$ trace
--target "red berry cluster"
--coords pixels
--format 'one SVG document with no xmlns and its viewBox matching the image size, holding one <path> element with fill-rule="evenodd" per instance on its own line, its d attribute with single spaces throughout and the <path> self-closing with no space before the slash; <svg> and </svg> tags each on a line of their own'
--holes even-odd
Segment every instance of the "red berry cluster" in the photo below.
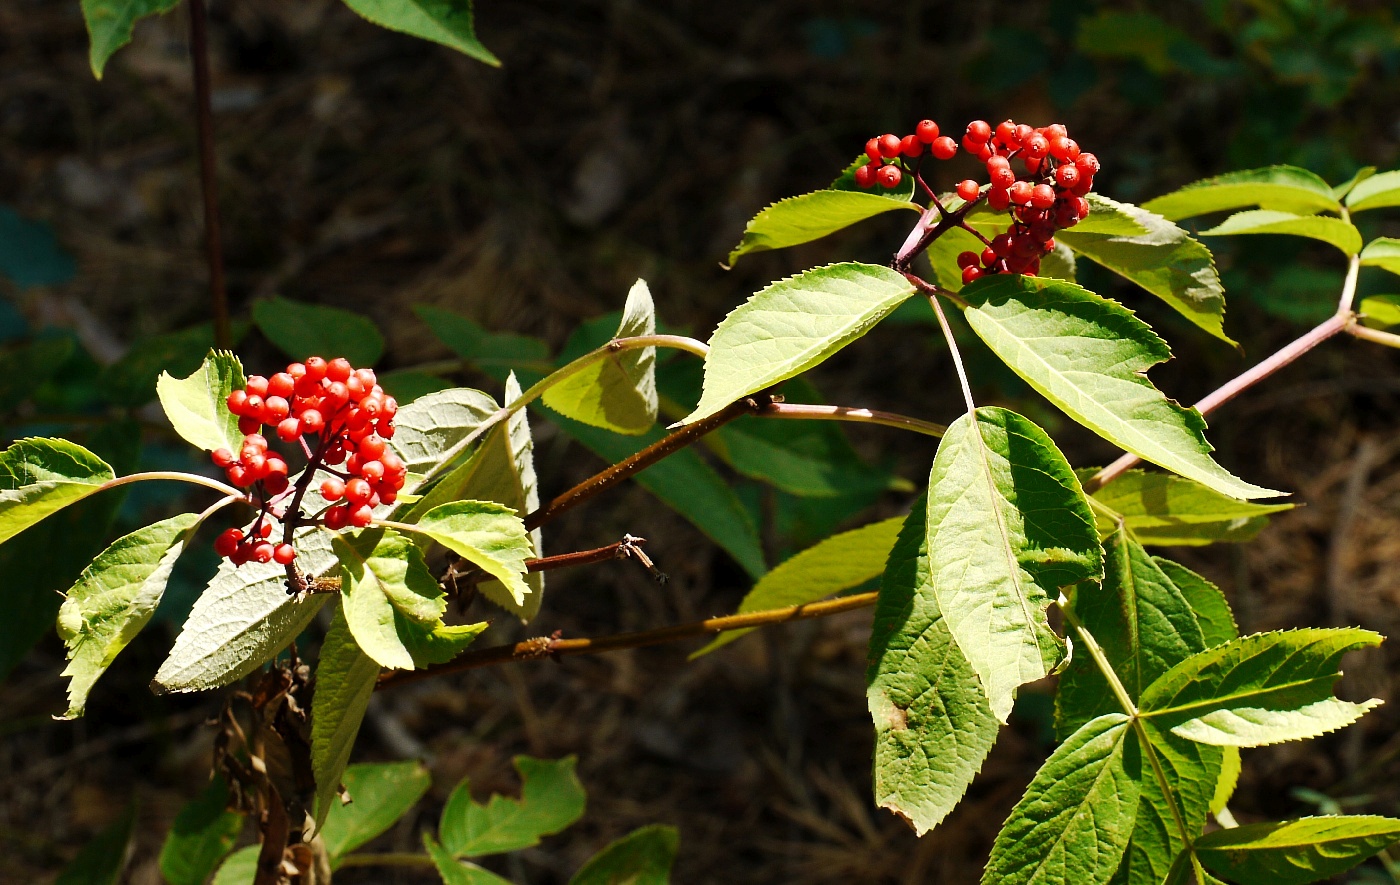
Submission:
<svg viewBox="0 0 1400 885">
<path fill-rule="evenodd" d="M 214 548 L 217 554 L 232 561 L 237 566 L 250 561 L 264 563 L 275 561 L 283 565 L 290 564 L 295 558 L 296 552 L 292 545 L 287 543 L 275 544 L 269 540 L 273 524 L 264 518 L 259 518 L 248 535 L 238 528 L 227 529 L 215 539 Z"/>
<path fill-rule="evenodd" d="M 952 158 L 958 151 L 957 143 L 950 137 L 941 134 L 937 123 L 931 120 L 923 120 L 917 126 L 914 134 L 900 137 L 890 133 L 868 140 L 864 148 L 869 162 L 855 170 L 854 176 L 858 186 L 868 188 L 877 184 L 889 190 L 896 187 L 903 181 L 903 172 L 899 166 L 886 162 L 900 157 L 915 158 L 922 156 L 926 148 L 936 159 L 945 160 Z"/>
</svg>

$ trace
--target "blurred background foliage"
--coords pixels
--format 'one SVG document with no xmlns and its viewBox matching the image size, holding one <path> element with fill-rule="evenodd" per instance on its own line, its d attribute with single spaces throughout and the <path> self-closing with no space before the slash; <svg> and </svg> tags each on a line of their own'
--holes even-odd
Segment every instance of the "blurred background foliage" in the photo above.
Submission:
<svg viewBox="0 0 1400 885">
<path fill-rule="evenodd" d="M 720 266 L 750 216 L 773 200 L 825 186 L 871 135 L 932 117 L 951 130 L 976 117 L 1062 123 L 1104 162 L 1100 191 L 1135 203 L 1220 171 L 1290 162 L 1339 184 L 1363 168 L 1400 166 L 1400 12 L 1386 0 L 1189 0 L 1185 2 L 953 2 L 538 0 L 480 0 L 476 26 L 501 69 L 371 26 L 331 0 L 219 0 L 212 5 L 214 100 L 229 283 L 245 365 L 266 372 L 286 358 L 260 328 L 282 300 L 346 309 L 371 319 L 404 396 L 452 383 L 499 391 L 509 368 L 526 376 L 608 334 L 631 281 L 648 279 L 664 326 L 703 337 L 726 312 L 768 281 L 841 257 L 885 263 L 903 233 L 886 217 L 814 244 Z M 428 754 L 440 782 L 498 786 L 513 753 L 579 754 L 593 812 L 567 837 L 500 868 L 523 881 L 554 881 L 609 838 L 658 819 L 681 827 L 678 881 L 971 881 L 999 823 L 1049 746 L 1047 696 L 1030 690 L 967 804 L 923 841 L 870 804 L 863 674 L 865 624 L 859 615 L 778 630 L 687 667 L 679 650 L 630 653 L 564 667 L 466 677 L 382 704 L 361 752 L 386 759 Z M 207 469 L 163 430 L 150 406 L 158 371 L 190 372 L 210 343 L 184 11 L 147 20 L 94 82 L 77 0 L 9 0 L 0 7 L 0 386 L 5 435 L 64 434 L 82 440 L 122 469 Z M 61 591 L 105 539 L 172 511 L 176 490 L 141 485 L 122 499 L 92 501 L 0 548 L 7 617 L 0 619 L 0 845 L 0 878 L 27 881 L 60 867 L 86 835 L 121 815 L 132 790 L 145 794 L 142 832 L 160 833 L 207 763 L 208 735 L 195 726 L 218 698 L 153 699 L 144 687 L 171 635 L 148 630 L 95 696 L 85 725 L 57 725 L 62 651 L 49 632 Z M 1400 627 L 1400 512 L 1391 469 L 1400 376 L 1393 356 L 1343 341 L 1218 416 L 1211 435 L 1226 466 L 1310 504 L 1278 519 L 1254 546 L 1185 552 L 1182 560 L 1225 585 L 1247 630 L 1341 619 L 1394 634 Z M 703 485 L 710 517 L 680 519 L 638 489 L 600 503 L 547 538 L 552 553 L 643 535 L 673 581 L 664 591 L 622 566 L 558 577 L 544 615 L 526 633 L 498 618 L 496 641 L 558 629 L 587 636 L 730 611 L 755 573 L 707 540 L 722 517 L 771 565 L 834 529 L 900 513 L 925 479 L 931 445 L 890 432 L 811 433 L 795 443 L 742 424 L 648 487 L 680 504 Z M 1227 332 L 1244 344 L 1243 358 L 1105 273 L 1082 267 L 1083 284 L 1122 299 L 1165 334 L 1179 358 L 1152 373 L 1160 387 L 1188 403 L 1332 311 L 1345 266 L 1328 246 L 1279 237 L 1211 238 L 1228 292 Z M 951 419 L 960 403 L 947 357 L 923 314 L 911 309 L 823 367 L 788 396 Z M 1400 793 L 1370 787 L 1394 772 L 1396 717 L 1383 710 L 1343 737 L 1249 754 L 1238 815 L 1300 813 L 1284 788 L 1297 785 L 1394 814 Z M 546 496 L 625 453 L 617 437 L 536 419 L 537 452 Z M 979 398 L 1015 406 L 1058 434 L 1076 466 L 1103 462 L 1115 453 L 1061 419 L 969 341 Z M 215 562 L 196 543 L 159 617 L 175 630 Z M 698 366 L 679 357 L 660 367 L 661 392 L 673 419 L 694 400 Z M 776 445 L 846 465 L 836 484 L 819 470 L 772 476 L 760 466 Z M 1383 651 L 1347 670 L 1370 695 L 1389 697 L 1394 669 Z M 1358 222 L 1367 237 L 1400 235 L 1395 216 L 1368 212 Z M 1366 271 L 1361 294 L 1394 290 L 1381 271 Z M 972 169 L 963 158 L 946 168 L 945 189 Z M 160 843 L 139 841 L 135 878 Z"/>
</svg>

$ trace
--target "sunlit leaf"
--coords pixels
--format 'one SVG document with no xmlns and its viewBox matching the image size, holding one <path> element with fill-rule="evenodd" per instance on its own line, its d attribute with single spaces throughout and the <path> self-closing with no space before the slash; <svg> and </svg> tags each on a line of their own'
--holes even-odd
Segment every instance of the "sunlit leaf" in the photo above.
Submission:
<svg viewBox="0 0 1400 885">
<path fill-rule="evenodd" d="M 1378 267 L 1400 276 L 1400 239 L 1385 237 L 1381 237 L 1373 240 L 1364 247 L 1359 256 L 1361 265 Z"/>
<path fill-rule="evenodd" d="M 347 6 L 366 19 L 382 27 L 444 45 L 488 65 L 499 66 L 500 62 L 478 39 L 475 32 L 472 0 L 344 0 Z"/>
<path fill-rule="evenodd" d="M 502 583 L 517 605 L 522 605 L 532 589 L 523 579 L 526 572 L 525 561 L 535 556 L 533 542 L 521 519 L 512 508 L 491 502 L 471 501 L 459 501 L 439 506 L 425 513 L 416 524 L 416 529 L 483 570 Z"/>
<path fill-rule="evenodd" d="M 1255 169 L 1237 171 L 1195 182 L 1171 193 L 1150 200 L 1143 204 L 1143 208 L 1173 221 L 1193 216 L 1254 206 L 1263 209 L 1309 214 L 1325 211 L 1338 212 L 1341 207 L 1337 197 L 1323 179 L 1307 170 L 1292 166 L 1279 165 Z"/>
<path fill-rule="evenodd" d="M 1260 823 L 1215 831 L 1196 840 L 1196 854 L 1209 870 L 1238 882 L 1277 885 L 1300 885 L 1325 879 L 1343 872 L 1400 840 L 1400 820 L 1375 816 L 1334 815 L 1279 822 Z"/>
<path fill-rule="evenodd" d="M 589 860 L 570 880 L 570 885 L 668 885 L 672 866 L 679 842 L 679 834 L 677 828 L 658 824 L 640 828 L 611 843 Z"/>
<path fill-rule="evenodd" d="M 754 252 L 779 249 L 812 241 L 886 212 L 907 209 L 919 212 L 920 208 L 905 198 L 887 196 L 881 188 L 868 191 L 827 189 L 785 199 L 766 207 L 749 221 L 740 243 L 729 253 L 728 264 L 733 265 L 740 256 Z"/>
<path fill-rule="evenodd" d="M 156 383 L 156 392 L 167 417 L 178 434 L 190 444 L 207 451 L 224 448 L 236 453 L 243 442 L 243 435 L 238 429 L 238 418 L 229 411 L 226 400 L 232 391 L 244 387 L 246 381 L 241 362 L 234 354 L 223 351 L 211 351 L 197 371 L 185 378 L 178 379 L 163 371 Z"/>
<path fill-rule="evenodd" d="M 106 63 L 117 50 L 131 41 L 134 23 L 141 18 L 169 11 L 179 4 L 180 0 L 82 0 L 81 5 L 90 39 L 90 65 L 95 76 L 101 80 Z"/>
<path fill-rule="evenodd" d="M 594 426 L 631 435 L 643 433 L 655 423 L 657 412 L 657 398 L 655 382 L 655 348 L 651 347 L 613 352 L 604 345 L 605 355 L 547 388 L 542 398 L 545 405 L 567 417 Z M 621 321 L 613 338 L 623 338 L 654 335 L 656 328 L 654 306 L 646 283 L 639 279 L 629 292 Z"/>
<path fill-rule="evenodd" d="M 5 541 L 55 512 L 100 490 L 114 475 L 110 466 L 100 458 L 77 444 L 61 439 L 28 438 L 17 441 L 0 454 L 0 542 Z"/>
<path fill-rule="evenodd" d="M 380 671 L 380 666 L 358 646 L 351 632 L 342 605 L 336 604 L 329 628 L 321 646 L 316 671 L 316 689 L 313 695 L 311 719 L 311 760 L 316 789 L 315 822 L 318 827 L 322 826 L 333 807 L 339 804 L 339 787 Z"/>
<path fill-rule="evenodd" d="M 1368 209 L 1382 208 L 1400 205 L 1400 169 L 1374 175 L 1358 183 L 1348 194 L 1345 201 L 1348 208 L 1352 213 Z"/>
<path fill-rule="evenodd" d="M 431 785 L 431 775 L 419 761 L 404 761 L 391 763 L 350 765 L 344 771 L 341 780 L 351 801 L 347 805 L 333 800 L 320 834 L 334 870 L 345 855 L 385 832 L 409 811 L 426 793 Z"/>
<path fill-rule="evenodd" d="M 341 564 L 343 611 L 356 644 L 382 667 L 412 670 L 416 664 L 401 635 L 411 624 L 429 628 L 439 621 L 446 608 L 445 593 L 427 567 L 421 551 L 409 538 L 392 530 L 375 528 L 349 535 L 336 534 L 332 545 Z"/>
<path fill-rule="evenodd" d="M 1231 216 L 1213 228 L 1199 232 L 1203 236 L 1218 236 L 1252 234 L 1275 234 L 1301 236 L 1325 242 L 1336 247 L 1348 256 L 1356 255 L 1360 251 L 1362 244 L 1361 234 L 1351 223 L 1342 219 L 1328 216 L 1299 215 L 1275 210 L 1247 210 Z"/>
<path fill-rule="evenodd" d="M 1118 517 L 1135 540 L 1144 545 L 1188 546 L 1252 540 L 1267 523 L 1267 515 L 1291 509 L 1291 504 L 1259 504 L 1225 496 L 1193 480 L 1174 475 L 1131 469 L 1093 493 L 1093 498 L 1117 516 L 1096 510 L 1100 533 L 1105 536 L 1117 530 Z M 1091 475 L 1096 471 L 1083 471 L 1080 476 Z"/>
</svg>

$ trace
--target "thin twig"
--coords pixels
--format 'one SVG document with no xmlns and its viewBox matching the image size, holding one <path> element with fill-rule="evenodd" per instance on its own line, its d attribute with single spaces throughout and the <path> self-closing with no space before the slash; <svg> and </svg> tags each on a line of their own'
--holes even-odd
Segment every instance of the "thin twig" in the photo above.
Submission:
<svg viewBox="0 0 1400 885">
<path fill-rule="evenodd" d="M 626 535 L 623 540 L 598 548 L 525 560 L 526 572 L 538 572 L 599 563 L 619 559 L 637 556 L 641 551 L 641 546 L 647 539 Z M 478 568 L 470 568 L 464 571 L 458 571 L 458 566 L 466 560 L 459 560 L 448 566 L 439 583 L 454 595 L 460 594 L 461 588 L 473 586 L 484 581 L 495 580 L 490 574 Z"/>
<path fill-rule="evenodd" d="M 590 639 L 562 639 L 551 637 L 540 637 L 517 643 L 468 652 L 446 664 L 415 671 L 393 671 L 382 674 L 376 687 L 380 689 L 406 684 L 437 676 L 488 666 L 570 655 L 594 654 L 666 643 L 733 630 L 760 627 L 791 621 L 822 617 L 873 605 L 879 592 L 868 592 L 827 601 L 714 618 L 668 627 Z"/>
<path fill-rule="evenodd" d="M 206 255 L 209 268 L 209 286 L 215 347 L 228 350 L 232 346 L 221 238 L 221 227 L 217 188 L 217 176 L 212 113 L 207 30 L 207 13 L 204 0 L 189 0 L 190 41 L 196 109 L 199 154 L 204 211 Z"/>
<path fill-rule="evenodd" d="M 939 438 L 946 432 L 947 426 L 895 413 L 868 409 L 839 406 L 796 404 L 774 401 L 758 413 L 758 417 L 767 418 L 809 420 L 829 420 L 881 425 L 908 430 Z"/>
</svg>

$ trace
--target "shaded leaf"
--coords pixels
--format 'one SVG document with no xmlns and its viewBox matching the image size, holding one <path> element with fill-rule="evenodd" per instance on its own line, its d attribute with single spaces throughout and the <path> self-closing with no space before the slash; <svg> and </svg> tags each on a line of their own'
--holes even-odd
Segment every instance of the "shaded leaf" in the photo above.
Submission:
<svg viewBox="0 0 1400 885">
<path fill-rule="evenodd" d="M 369 21 L 382 27 L 444 45 L 490 66 L 499 66 L 500 62 L 477 38 L 474 27 L 473 5 L 471 0 L 344 0 L 347 6 Z"/>
<path fill-rule="evenodd" d="M 635 435 L 649 430 L 656 421 L 657 399 L 655 381 L 655 347 L 613 352 L 604 344 L 602 359 L 596 359 L 546 389 L 541 399 L 546 406 L 573 420 L 621 433 Z M 629 291 L 622 318 L 614 338 L 655 335 L 655 312 L 649 289 L 644 281 L 638 280 Z"/>
<path fill-rule="evenodd" d="M 1153 561 L 1178 589 L 1194 611 L 1206 648 L 1222 644 L 1238 637 L 1238 629 L 1228 602 L 1223 594 L 1216 586 L 1197 574 L 1175 562 L 1159 557 L 1153 557 Z"/>
<path fill-rule="evenodd" d="M 1144 760 L 1140 795 L 1135 821 L 1123 863 L 1113 881 L 1125 885 L 1160 885 L 1169 875 L 1174 861 L 1186 847 L 1181 831 L 1183 826 L 1193 839 L 1203 829 L 1210 803 L 1221 777 L 1224 749 L 1196 744 L 1157 729 L 1145 722 L 1142 732 L 1147 735 L 1156 764 L 1163 774 L 1160 781 L 1151 764 Z M 1163 779 L 1168 786 L 1168 793 L 1163 791 Z"/>
<path fill-rule="evenodd" d="M 739 257 L 748 253 L 779 249 L 813 241 L 880 214 L 901 209 L 922 211 L 905 196 L 887 196 L 883 190 L 835 190 L 827 189 L 785 199 L 766 207 L 749 221 L 740 242 L 729 254 L 727 261 L 732 266 Z"/>
<path fill-rule="evenodd" d="M 102 377 L 102 393 L 108 402 L 129 408 L 139 407 L 158 397 L 162 375 L 186 376 L 199 372 L 208 355 L 213 358 L 215 342 L 212 325 L 204 325 L 142 339 L 133 345 L 123 357 L 104 371 Z M 231 333 L 234 345 L 245 334 L 248 327 L 246 323 L 235 323 Z M 223 359 L 237 359 L 225 352 Z M 241 365 L 238 370 L 241 379 Z"/>
<path fill-rule="evenodd" d="M 0 401 L 5 403 L 4 411 L 9 412 L 21 403 L 34 397 L 36 390 L 64 367 L 74 355 L 77 350 L 75 339 L 66 335 L 57 337 L 44 337 L 8 348 L 0 356 Z"/>
<path fill-rule="evenodd" d="M 116 885 L 126 864 L 136 825 L 136 808 L 132 803 L 114 822 L 103 829 L 81 849 L 75 858 L 59 875 L 53 885 Z"/>
<path fill-rule="evenodd" d="M 437 842 L 429 832 L 423 832 L 424 846 L 438 871 L 444 885 L 511 885 L 508 881 L 470 862 L 458 860 Z"/>
<path fill-rule="evenodd" d="M 95 77 L 101 79 L 106 63 L 117 50 L 131 41 L 134 23 L 141 18 L 168 11 L 176 7 L 181 0 L 82 0 L 81 5 L 90 40 L 90 64 Z"/>
<path fill-rule="evenodd" d="M 1263 168 L 1237 171 L 1195 182 L 1171 193 L 1153 199 L 1143 204 L 1143 208 L 1173 221 L 1188 217 L 1253 206 L 1263 209 L 1309 214 L 1325 211 L 1338 212 L 1341 207 L 1338 197 L 1322 178 L 1307 170 L 1292 166 L 1278 165 Z"/>
<path fill-rule="evenodd" d="M 437 375 L 414 370 L 398 370 L 378 375 L 378 381 L 388 395 L 393 396 L 400 405 L 406 405 L 428 394 L 450 389 L 454 386 L 450 381 Z"/>
<path fill-rule="evenodd" d="M 1275 234 L 1299 236 L 1318 240 L 1333 245 L 1349 256 L 1356 255 L 1361 249 L 1362 239 L 1359 231 L 1348 221 L 1328 216 L 1308 216 L 1273 210 L 1247 210 L 1231 216 L 1215 227 L 1199 233 L 1203 236 L 1218 236 L 1252 234 Z"/>
<path fill-rule="evenodd" d="M 1195 546 L 1218 542 L 1238 542 L 1252 540 L 1266 524 L 1266 515 L 1291 509 L 1291 504 L 1259 504 L 1225 496 L 1198 482 L 1178 476 L 1131 469 L 1093 493 L 1094 499 L 1122 518 L 1123 525 L 1137 542 L 1146 545 Z M 1105 536 L 1115 531 L 1117 519 L 1096 509 L 1100 533 Z"/>
<path fill-rule="evenodd" d="M 439 339 L 463 359 L 498 381 L 503 381 L 510 371 L 543 375 L 553 369 L 548 344 L 541 339 L 509 332 L 489 332 L 472 320 L 455 313 L 427 305 L 418 305 L 412 309 Z"/>
<path fill-rule="evenodd" d="M 339 804 L 338 792 L 350 755 L 380 672 L 380 666 L 357 645 L 348 625 L 343 606 L 336 604 L 328 631 L 322 643 L 317 664 L 311 716 L 311 753 L 313 774 L 316 786 L 315 823 L 319 829 L 327 819 L 332 808 Z"/>
<path fill-rule="evenodd" d="M 227 857 L 220 866 L 210 885 L 253 885 L 257 869 L 257 862 L 261 846 L 255 843 L 240 849 Z"/>
<path fill-rule="evenodd" d="M 401 818 L 424 796 L 431 785 L 431 775 L 418 760 L 391 763 L 351 765 L 344 770 L 341 780 L 351 801 L 347 804 L 332 800 L 321 834 L 333 870 L 345 855 L 385 832 Z"/>
<path fill-rule="evenodd" d="M 583 867 L 570 879 L 570 885 L 667 885 L 679 842 L 679 834 L 676 828 L 663 825 L 651 825 L 638 829 L 611 843 L 587 861 Z"/>
<path fill-rule="evenodd" d="M 181 808 L 163 844 L 159 859 L 160 872 L 169 885 L 204 885 L 219 863 L 232 849 L 244 825 L 244 813 L 227 808 L 229 793 L 222 775 L 216 773 L 202 792 Z"/>
<path fill-rule="evenodd" d="M 746 416 L 727 424 L 710 436 L 729 464 L 742 475 L 767 483 L 790 494 L 806 497 L 830 497 L 888 489 L 895 480 L 891 473 L 862 461 L 836 422 L 819 420 L 801 421 L 777 420 Z"/>
<path fill-rule="evenodd" d="M 1356 185 L 1376 174 L 1376 166 L 1365 166 L 1358 169 L 1350 179 L 1332 188 L 1332 193 L 1335 198 L 1340 200 L 1347 196 Z"/>
<path fill-rule="evenodd" d="M 511 851 L 539 844 L 540 837 L 562 831 L 583 815 L 586 794 L 575 773 L 576 758 L 572 756 L 557 760 L 544 760 L 518 755 L 512 762 L 523 782 L 519 800 L 493 793 L 486 805 L 473 802 L 467 780 L 458 783 L 442 812 L 439 834 L 445 848 L 455 857 L 474 857 Z"/>
<path fill-rule="evenodd" d="M 339 308 L 293 301 L 279 297 L 254 302 L 252 306 L 253 320 L 265 337 L 290 357 L 298 361 L 314 355 L 329 359 L 345 357 L 357 368 L 369 367 L 378 361 L 384 350 L 384 339 L 374 323 L 362 315 Z M 409 5 L 410 0 L 385 0 L 386 3 Z"/>
<path fill-rule="evenodd" d="M 1400 169 L 1374 175 L 1356 184 L 1348 194 L 1345 200 L 1348 209 L 1352 212 L 1400 205 Z"/>
<path fill-rule="evenodd" d="M 24 218 L 8 206 L 0 205 L 0 277 L 6 277 L 22 290 L 30 287 L 59 285 L 73 278 L 77 270 L 75 259 L 61 247 L 49 224 Z M 84 3 L 85 14 L 88 3 Z M 107 5 L 100 2 L 93 5 Z"/>
<path fill-rule="evenodd" d="M 1203 865 L 1213 872 L 1242 883 L 1266 882 L 1272 885 L 1300 885 L 1321 880 L 1344 872 L 1400 839 L 1400 820 L 1374 816 L 1332 815 L 1288 821 L 1253 824 L 1211 832 L 1197 840 L 1196 853 Z"/>
<path fill-rule="evenodd" d="M 210 351 L 203 363 L 193 374 L 181 379 L 162 372 L 156 383 L 156 392 L 166 416 L 178 434 L 189 443 L 207 452 L 223 447 L 237 453 L 243 441 L 243 435 L 238 429 L 238 418 L 227 408 L 227 399 L 232 390 L 244 388 L 246 380 L 241 362 L 233 353 L 222 351 Z"/>
<path fill-rule="evenodd" d="M 77 444 L 61 439 L 27 438 L 14 443 L 0 455 L 0 542 L 3 542 L 55 512 L 102 489 L 104 483 L 114 478 L 112 468 L 100 458 Z"/>
</svg>

